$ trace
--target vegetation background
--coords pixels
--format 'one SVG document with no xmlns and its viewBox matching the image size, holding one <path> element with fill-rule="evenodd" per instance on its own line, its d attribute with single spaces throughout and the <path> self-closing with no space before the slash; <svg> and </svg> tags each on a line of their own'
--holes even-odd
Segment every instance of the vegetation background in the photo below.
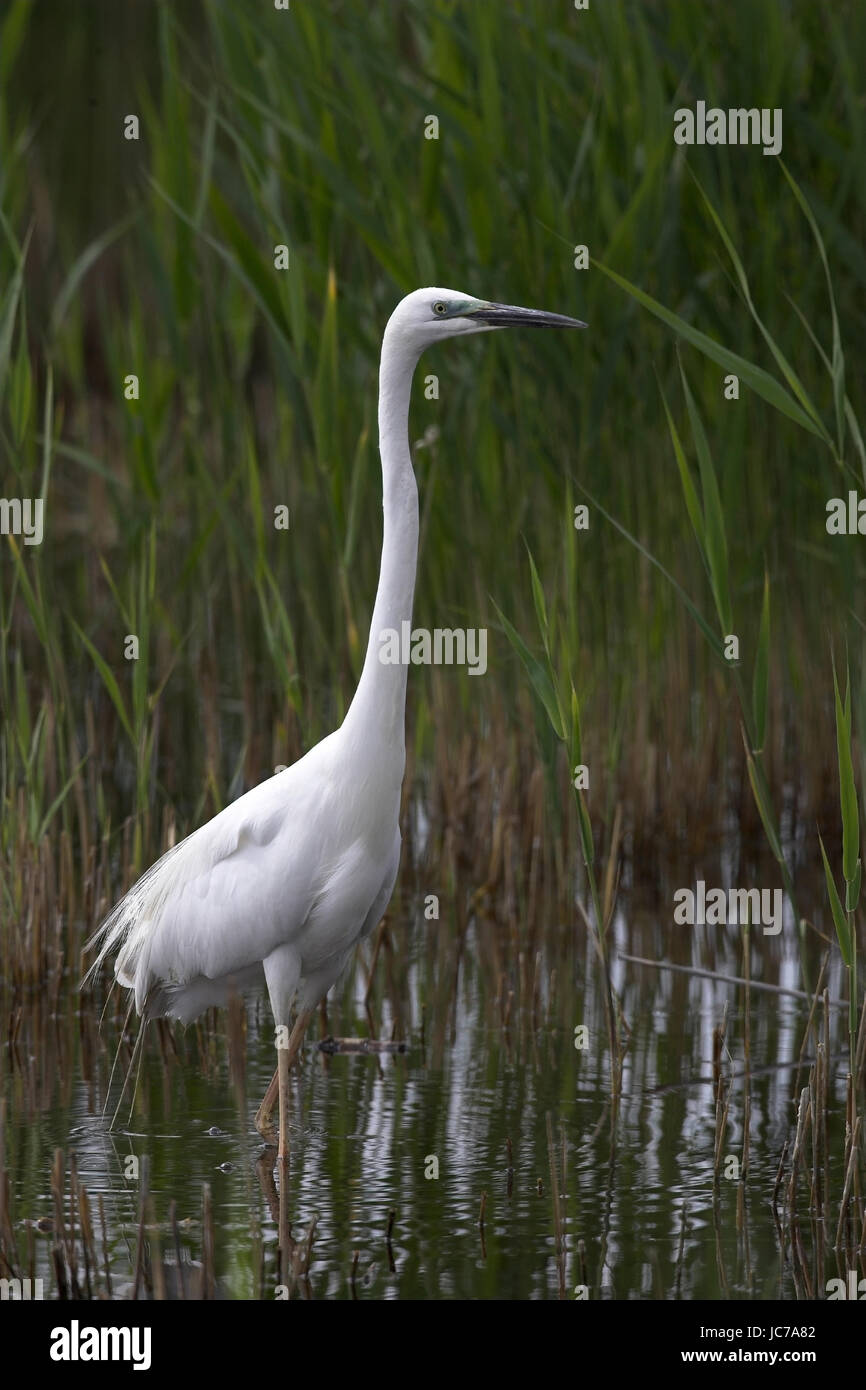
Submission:
<svg viewBox="0 0 866 1390">
<path fill-rule="evenodd" d="M 470 738 L 481 775 L 511 759 L 538 760 L 527 680 L 500 627 L 492 599 L 529 641 L 534 621 L 525 540 L 533 551 L 554 627 L 553 662 L 580 694 L 596 826 L 623 800 L 630 829 L 652 845 L 713 818 L 744 766 L 730 682 L 670 585 L 594 507 L 587 533 L 571 526 L 581 486 L 655 555 L 708 615 L 713 603 L 678 477 L 661 391 L 687 437 L 676 336 L 598 269 L 574 270 L 576 244 L 724 346 L 782 377 L 745 301 L 694 174 L 739 251 L 759 313 L 826 421 L 833 417 L 833 384 L 810 334 L 831 351 L 831 314 L 819 248 L 778 162 L 755 148 L 680 148 L 672 142 L 673 109 L 696 102 L 784 109 L 784 158 L 818 221 L 830 261 L 849 383 L 862 379 L 865 18 L 857 5 L 745 0 L 708 9 L 687 4 L 413 3 L 294 2 L 288 11 L 229 3 L 82 4 L 64 12 L 39 0 L 11 0 L 2 17 L 2 435 L 4 493 L 46 496 L 46 542 L 2 557 L 3 836 L 7 853 L 23 806 L 32 831 L 75 833 L 76 785 L 83 782 L 114 830 L 132 813 L 147 822 L 168 804 L 188 826 L 308 747 L 341 717 L 361 664 L 378 565 L 380 485 L 375 434 L 376 347 L 392 304 L 411 287 L 430 282 L 581 315 L 591 326 L 578 342 L 517 338 L 440 349 L 424 360 L 441 381 L 438 401 L 416 391 L 412 420 L 424 513 L 417 623 L 491 627 L 488 678 L 437 670 L 413 671 L 410 720 L 418 774 L 446 763 L 455 739 Z M 826 536 L 825 503 L 850 486 L 833 451 L 748 389 L 726 402 L 721 367 L 684 343 L 680 355 L 711 441 L 727 538 L 733 618 L 749 672 L 766 569 L 773 601 L 767 769 L 778 790 L 793 778 L 814 814 L 829 813 L 828 760 L 834 755 L 829 643 L 858 633 L 861 539 Z M 140 661 L 124 660 L 125 633 L 140 635 Z M 273 507 L 290 507 L 291 531 L 274 530 Z M 290 271 L 274 270 L 275 244 L 289 245 Z M 140 140 L 123 139 L 126 114 L 139 115 Z M 123 398 L 129 372 L 140 377 L 140 400 Z M 439 117 L 439 140 L 423 138 L 428 113 Z M 855 660 L 855 705 L 864 698 Z"/>
<path fill-rule="evenodd" d="M 431 350 L 423 367 L 439 377 L 438 400 L 415 388 L 411 425 L 423 512 L 416 624 L 489 628 L 487 676 L 446 668 L 411 670 L 403 900 L 435 881 L 459 918 L 428 954 L 445 963 L 430 1005 L 440 1050 L 469 918 L 487 902 L 505 913 L 506 937 L 490 928 L 477 955 L 493 1010 L 511 1011 L 506 978 L 535 1018 L 539 950 L 574 944 L 575 891 L 607 916 L 618 883 L 656 907 L 714 856 L 770 857 L 762 882 L 798 891 L 799 909 L 831 941 L 816 825 L 838 874 L 841 845 L 833 673 L 850 661 L 854 782 L 864 784 L 863 539 L 826 534 L 826 502 L 866 483 L 859 397 L 865 369 L 866 10 L 855 0 L 667 0 L 470 0 L 293 0 L 284 12 L 267 0 L 5 1 L 0 6 L 0 485 L 4 496 L 45 498 L 45 540 L 37 548 L 0 538 L 0 944 L 4 1014 L 10 1039 L 77 982 L 82 944 L 116 896 L 164 847 L 307 748 L 340 721 L 360 672 L 378 571 L 381 513 L 375 417 L 378 345 L 388 314 L 405 291 L 430 283 L 586 318 L 584 335 L 504 335 Z M 677 147 L 673 111 L 696 104 L 783 109 L 782 158 L 753 147 Z M 402 945 L 389 955 L 386 994 L 398 1014 L 409 969 Z M 576 801 L 570 785 L 576 750 L 590 769 L 589 791 Z M 599 878 L 591 890 L 574 863 L 578 831 Z M 740 665 L 721 657 L 721 637 L 738 634 Z M 739 400 L 724 399 L 724 377 L 739 374 Z M 290 530 L 274 529 L 276 506 L 289 506 Z M 589 506 L 588 530 L 573 527 L 576 505 Z M 273 266 L 278 244 L 289 246 L 289 270 Z M 589 247 L 590 269 L 575 269 L 576 246 Z M 123 382 L 134 372 L 141 395 L 126 400 Z M 127 635 L 139 637 L 139 659 L 125 659 Z M 123 138 L 128 116 L 139 117 L 139 139 Z"/>
</svg>

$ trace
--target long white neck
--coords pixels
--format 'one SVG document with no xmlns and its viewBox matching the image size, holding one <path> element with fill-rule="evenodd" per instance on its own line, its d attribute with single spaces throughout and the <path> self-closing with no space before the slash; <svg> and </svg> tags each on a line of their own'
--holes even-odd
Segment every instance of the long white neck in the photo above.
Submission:
<svg viewBox="0 0 866 1390">
<path fill-rule="evenodd" d="M 363 742 L 372 757 L 399 755 L 401 779 L 405 756 L 405 707 L 408 666 L 381 662 L 382 634 L 387 628 L 402 636 L 402 622 L 411 622 L 416 572 L 419 529 L 418 493 L 409 450 L 408 423 L 411 383 L 418 356 L 385 330 L 380 361 L 378 419 L 383 485 L 384 530 L 379 579 L 364 665 L 358 687 L 343 724 L 345 733 Z"/>
</svg>

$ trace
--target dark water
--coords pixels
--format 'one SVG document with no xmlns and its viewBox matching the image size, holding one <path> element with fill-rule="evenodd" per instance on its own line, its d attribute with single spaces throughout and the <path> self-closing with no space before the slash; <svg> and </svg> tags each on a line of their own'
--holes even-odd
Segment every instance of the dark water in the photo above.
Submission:
<svg viewBox="0 0 866 1390">
<path fill-rule="evenodd" d="M 405 1054 L 325 1056 L 316 1046 L 322 1026 L 315 1020 L 294 1078 L 288 1199 L 293 1239 L 303 1243 L 315 1222 L 306 1275 L 292 1282 L 295 1297 L 346 1298 L 357 1298 L 572 1298 L 581 1284 L 592 1298 L 794 1298 L 799 1293 L 783 1251 L 771 1200 L 783 1145 L 792 1135 L 804 1071 L 797 1068 L 810 1004 L 754 989 L 748 1016 L 751 1109 L 749 1167 L 741 1183 L 734 1165 L 743 1152 L 746 1019 L 743 988 L 625 962 L 617 951 L 677 961 L 735 975 L 743 973 L 742 928 L 675 928 L 668 894 L 649 912 L 627 891 L 611 928 L 612 976 L 629 1030 L 619 1107 L 612 1114 L 609 1045 L 597 959 L 581 923 L 542 939 L 535 1002 L 522 1004 L 516 970 L 496 990 L 485 945 L 498 923 L 470 921 L 462 939 L 449 921 L 427 922 L 414 910 L 389 925 L 396 958 L 380 952 L 371 999 L 379 1037 L 391 1036 L 397 998 Z M 104 1196 L 114 1294 L 128 1294 L 136 1257 L 141 1161 L 147 1159 L 151 1200 L 146 1223 L 169 1265 L 176 1263 L 168 1207 L 174 1199 L 187 1291 L 192 1296 L 202 1253 L 202 1185 L 211 1186 L 217 1292 L 229 1298 L 273 1298 L 278 1284 L 276 1189 L 251 1119 L 273 1069 L 272 1029 L 266 1004 L 248 1001 L 242 1082 L 231 1077 L 225 1012 L 171 1039 L 151 1036 L 141 1069 L 134 1118 L 125 1103 L 114 1132 L 100 1114 L 115 1035 L 109 1025 L 95 1068 L 84 1066 L 80 1044 L 63 1060 L 64 1086 L 47 1079 L 30 1114 L 26 1069 L 7 1071 L 7 1154 L 17 1239 L 53 1291 L 49 1235 L 27 1225 L 52 1219 L 50 1168 L 56 1146 L 75 1157 L 93 1209 Z M 801 986 L 797 933 L 788 915 L 779 938 L 754 937 L 751 975 L 795 989 Z M 838 1199 L 845 1105 L 846 1013 L 832 1009 L 830 1038 L 834 1064 L 829 1134 Z M 328 1013 L 328 1028 L 344 1036 L 368 1033 L 364 1000 L 370 951 Z M 716 1104 L 712 1058 L 727 1001 L 727 1033 L 720 1066 L 731 1087 L 721 1173 L 714 1179 Z M 844 998 L 845 983 L 836 969 L 827 978 L 832 998 Z M 557 1257 L 554 1189 L 560 1194 L 562 1253 Z M 92 1008 L 70 993 L 68 1003 L 92 1023 Z M 575 1028 L 586 1026 L 586 1047 L 576 1047 Z M 503 991 L 516 991 L 506 1023 Z"/>
</svg>

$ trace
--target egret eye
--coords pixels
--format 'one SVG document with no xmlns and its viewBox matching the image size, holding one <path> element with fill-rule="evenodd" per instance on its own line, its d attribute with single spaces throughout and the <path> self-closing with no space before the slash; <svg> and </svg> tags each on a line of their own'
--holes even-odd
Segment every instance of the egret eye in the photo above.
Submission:
<svg viewBox="0 0 866 1390">
<path fill-rule="evenodd" d="M 439 316 L 445 315 L 447 312 L 447 304 L 443 301 L 436 301 L 432 306 L 434 313 Z"/>
</svg>

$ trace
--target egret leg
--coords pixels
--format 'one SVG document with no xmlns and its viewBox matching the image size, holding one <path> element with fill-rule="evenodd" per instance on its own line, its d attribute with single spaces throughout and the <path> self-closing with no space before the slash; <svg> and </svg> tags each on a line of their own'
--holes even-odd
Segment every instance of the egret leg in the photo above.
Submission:
<svg viewBox="0 0 866 1390">
<path fill-rule="evenodd" d="M 279 1117 L 279 1137 L 278 1160 L 282 1162 L 288 1159 L 289 1153 L 288 1125 L 289 1097 L 289 1072 L 290 1066 L 287 1048 L 279 1050 L 278 1069 Z"/>
<path fill-rule="evenodd" d="M 289 1072 L 302 1043 L 305 1032 L 313 1013 L 312 1008 L 300 1011 L 290 1035 L 287 1047 L 279 1050 L 278 1066 L 279 1124 L 280 1128 L 278 1158 L 287 1161 L 289 1153 L 288 1121 L 289 1103 Z"/>
<path fill-rule="evenodd" d="M 264 1139 L 269 1143 L 273 1143 L 275 1138 L 272 1120 L 272 1113 L 278 1096 L 279 1070 L 277 1067 L 255 1116 L 255 1127 Z"/>
<path fill-rule="evenodd" d="M 268 1143 L 273 1143 L 275 1139 L 272 1118 L 274 1108 L 279 1097 L 280 1137 L 280 1153 L 283 1154 L 282 1135 L 287 1132 L 288 1098 L 288 1073 L 300 1047 L 313 1010 L 308 1010 L 300 1012 L 289 1038 L 287 1047 L 279 1050 L 279 1064 L 269 1084 L 255 1117 L 255 1125 L 257 1130 Z M 285 1077 L 284 1088 L 281 1089 L 281 1071 L 284 1067 Z"/>
</svg>

